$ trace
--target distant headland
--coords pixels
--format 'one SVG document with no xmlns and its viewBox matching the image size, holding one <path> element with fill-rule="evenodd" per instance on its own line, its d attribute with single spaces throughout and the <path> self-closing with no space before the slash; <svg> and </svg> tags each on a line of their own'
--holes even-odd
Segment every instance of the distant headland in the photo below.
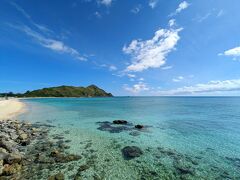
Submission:
<svg viewBox="0 0 240 180">
<path fill-rule="evenodd" d="M 30 91 L 28 91 L 24 93 L 19 93 L 15 94 L 11 92 L 7 93 L 0 93 L 0 97 L 110 97 L 114 96 L 110 93 L 105 92 L 104 90 L 100 88 L 95 85 L 91 85 L 86 87 L 64 86 L 52 87 L 46 88 Z"/>
</svg>

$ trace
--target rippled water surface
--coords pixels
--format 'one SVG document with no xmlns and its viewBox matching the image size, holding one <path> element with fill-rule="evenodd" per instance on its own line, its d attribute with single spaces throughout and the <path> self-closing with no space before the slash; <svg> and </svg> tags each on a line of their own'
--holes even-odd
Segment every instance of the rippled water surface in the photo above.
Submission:
<svg viewBox="0 0 240 180">
<path fill-rule="evenodd" d="M 65 166 L 60 169 L 68 179 L 72 179 L 81 165 L 88 165 L 89 168 L 81 172 L 81 178 L 86 179 L 178 179 L 240 179 L 240 98 L 236 97 L 115 97 L 113 98 L 57 98 L 33 99 L 21 100 L 27 104 L 28 110 L 25 114 L 21 115 L 19 119 L 34 122 L 44 123 L 52 126 L 51 131 L 52 137 L 60 135 L 67 139 L 71 140 L 69 152 L 78 154 L 85 157 L 78 162 L 72 165 L 72 168 Z M 129 160 L 124 158 L 121 149 L 127 146 L 137 146 L 144 152 L 141 156 Z M 116 119 L 123 119 L 128 121 L 130 125 L 112 125 L 111 122 Z M 138 130 L 133 127 L 137 124 L 145 125 L 143 130 Z"/>
</svg>

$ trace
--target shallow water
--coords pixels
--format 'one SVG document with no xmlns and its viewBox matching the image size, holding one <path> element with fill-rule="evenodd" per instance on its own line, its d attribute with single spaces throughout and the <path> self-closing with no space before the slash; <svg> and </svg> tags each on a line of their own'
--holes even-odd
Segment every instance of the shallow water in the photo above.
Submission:
<svg viewBox="0 0 240 180">
<path fill-rule="evenodd" d="M 83 155 L 85 158 L 74 164 L 71 169 L 67 167 L 61 169 L 65 174 L 67 179 L 71 179 L 77 172 L 79 165 L 87 165 L 90 167 L 81 173 L 83 179 L 177 179 L 240 179 L 240 97 L 115 97 L 113 98 L 61 98 L 31 99 L 23 100 L 27 105 L 29 111 L 20 116 L 19 119 L 28 121 L 45 123 L 54 126 L 51 130 L 52 135 L 60 134 L 66 139 L 71 139 L 69 152 Z M 124 119 L 133 124 L 142 124 L 147 127 L 141 131 L 134 129 L 134 126 L 127 126 L 119 130 L 117 126 L 110 125 L 117 128 L 111 130 L 104 128 L 99 128 L 102 124 L 96 122 L 111 122 L 116 119 Z M 144 152 L 142 156 L 129 160 L 124 159 L 121 150 L 123 147 L 131 145 L 137 146 Z M 130 135 L 135 133 L 136 136 Z"/>
</svg>

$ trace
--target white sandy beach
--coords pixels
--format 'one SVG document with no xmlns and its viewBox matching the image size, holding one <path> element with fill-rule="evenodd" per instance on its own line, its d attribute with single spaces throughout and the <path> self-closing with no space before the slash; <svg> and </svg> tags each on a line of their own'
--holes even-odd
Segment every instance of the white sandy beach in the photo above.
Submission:
<svg viewBox="0 0 240 180">
<path fill-rule="evenodd" d="M 5 120 L 13 118 L 21 113 L 23 113 L 25 109 L 25 107 L 24 103 L 21 102 L 17 99 L 11 99 L 9 100 L 0 100 L 0 121 L 3 120 Z"/>
</svg>

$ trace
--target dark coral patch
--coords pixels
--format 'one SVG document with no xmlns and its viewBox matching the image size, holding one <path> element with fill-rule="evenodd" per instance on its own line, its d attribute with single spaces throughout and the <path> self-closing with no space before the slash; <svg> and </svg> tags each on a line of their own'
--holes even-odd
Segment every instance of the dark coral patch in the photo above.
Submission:
<svg viewBox="0 0 240 180">
<path fill-rule="evenodd" d="M 101 126 L 96 129 L 103 131 L 107 131 L 111 133 L 119 133 L 124 131 L 128 131 L 132 129 L 133 128 L 124 125 L 120 125 L 114 126 L 114 124 L 110 122 L 107 121 L 103 122 L 98 122 L 96 123 L 100 125 Z"/>
<path fill-rule="evenodd" d="M 125 120 L 115 120 L 114 119 L 113 124 L 126 124 L 129 123 Z"/>
<path fill-rule="evenodd" d="M 122 151 L 122 152 L 124 159 L 129 160 L 134 159 L 132 158 L 140 157 L 143 153 L 143 152 L 139 147 L 135 146 L 127 146 L 123 148 Z"/>
</svg>

